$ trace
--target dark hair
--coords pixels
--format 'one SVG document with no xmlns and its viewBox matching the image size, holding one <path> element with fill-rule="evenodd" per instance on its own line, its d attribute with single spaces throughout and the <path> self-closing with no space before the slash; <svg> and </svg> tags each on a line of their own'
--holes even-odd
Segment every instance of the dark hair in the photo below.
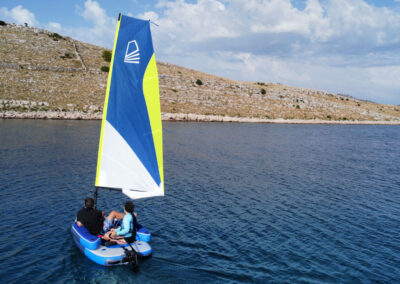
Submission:
<svg viewBox="0 0 400 284">
<path fill-rule="evenodd" d="M 89 197 L 85 199 L 85 207 L 88 208 L 93 208 L 94 204 L 94 200 L 91 198 Z"/>
<path fill-rule="evenodd" d="M 133 213 L 134 209 L 134 205 L 132 201 L 128 201 L 126 202 L 124 207 L 127 212 L 129 213 Z"/>
</svg>

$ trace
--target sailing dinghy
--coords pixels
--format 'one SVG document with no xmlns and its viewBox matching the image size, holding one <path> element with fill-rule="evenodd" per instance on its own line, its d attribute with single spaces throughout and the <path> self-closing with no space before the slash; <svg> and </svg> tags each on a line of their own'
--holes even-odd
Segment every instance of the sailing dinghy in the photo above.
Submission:
<svg viewBox="0 0 400 284">
<path fill-rule="evenodd" d="M 131 199 L 145 198 L 164 195 L 163 170 L 162 131 L 158 76 L 150 30 L 150 22 L 125 16 L 120 14 L 118 21 L 108 79 L 100 136 L 94 198 L 96 207 L 98 189 L 102 188 L 120 191 Z M 98 236 L 91 235 L 84 227 L 78 227 L 75 221 L 71 229 L 74 241 L 80 250 L 90 259 L 99 264 L 107 266 L 132 262 L 132 258 L 151 256 L 152 250 L 149 244 L 151 234 L 143 227 L 139 226 L 135 241 L 131 244 L 123 245 L 106 246 Z"/>
</svg>

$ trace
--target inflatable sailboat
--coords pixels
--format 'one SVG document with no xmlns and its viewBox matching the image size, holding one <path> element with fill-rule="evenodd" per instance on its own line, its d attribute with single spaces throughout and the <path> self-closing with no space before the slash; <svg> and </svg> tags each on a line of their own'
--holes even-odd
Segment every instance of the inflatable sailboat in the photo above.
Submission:
<svg viewBox="0 0 400 284">
<path fill-rule="evenodd" d="M 118 21 L 108 79 L 100 137 L 95 186 L 95 205 L 97 201 L 98 188 L 102 188 L 120 191 L 131 199 L 151 197 L 164 195 L 163 170 L 162 131 L 158 76 L 150 30 L 150 22 L 120 15 Z M 91 235 L 84 227 L 79 227 L 75 222 L 71 229 L 74 241 L 79 248 L 88 258 L 101 265 L 113 265 L 131 262 L 134 249 L 135 256 L 151 256 L 152 250 L 149 244 L 150 234 L 144 227 L 140 227 L 137 233 L 135 242 L 125 245 L 105 246 L 99 237 Z"/>
</svg>

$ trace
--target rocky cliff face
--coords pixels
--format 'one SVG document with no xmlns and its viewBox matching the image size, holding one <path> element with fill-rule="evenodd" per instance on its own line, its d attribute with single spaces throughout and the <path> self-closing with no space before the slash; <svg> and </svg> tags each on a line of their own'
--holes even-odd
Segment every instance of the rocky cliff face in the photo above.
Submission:
<svg viewBox="0 0 400 284">
<path fill-rule="evenodd" d="M 101 67 L 109 65 L 102 57 L 103 48 L 78 41 L 44 30 L 11 24 L 0 26 L 0 113 L 18 113 L 26 117 L 43 117 L 42 113 L 48 113 L 47 117 L 60 118 L 68 114 L 74 118 L 100 118 L 104 99 L 108 73 L 101 71 Z M 159 62 L 158 67 L 160 79 L 161 109 L 166 113 L 192 114 L 224 117 L 244 117 L 262 119 L 296 119 L 400 121 L 400 106 L 383 105 L 356 99 L 351 97 L 271 83 L 234 81 L 169 64 Z"/>
</svg>

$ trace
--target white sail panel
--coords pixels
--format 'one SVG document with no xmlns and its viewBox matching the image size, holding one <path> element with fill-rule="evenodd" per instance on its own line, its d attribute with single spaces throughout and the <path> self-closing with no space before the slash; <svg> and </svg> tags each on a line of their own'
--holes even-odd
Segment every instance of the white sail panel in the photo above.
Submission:
<svg viewBox="0 0 400 284">
<path fill-rule="evenodd" d="M 132 149 L 124 139 L 107 120 L 105 124 L 102 149 L 102 162 L 100 168 L 97 186 L 114 188 L 117 187 L 122 189 L 123 193 L 134 199 L 164 195 L 163 184 L 157 185 L 145 167 Z"/>
</svg>

